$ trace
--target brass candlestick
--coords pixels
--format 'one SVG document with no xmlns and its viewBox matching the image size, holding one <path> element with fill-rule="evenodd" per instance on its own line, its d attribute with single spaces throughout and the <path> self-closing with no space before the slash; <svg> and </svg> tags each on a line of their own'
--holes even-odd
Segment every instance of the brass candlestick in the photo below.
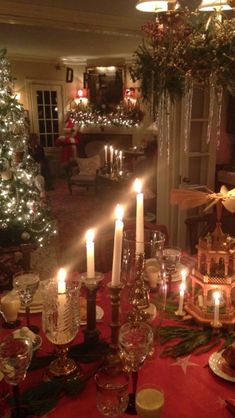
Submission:
<svg viewBox="0 0 235 418">
<path fill-rule="evenodd" d="M 128 319 L 132 322 L 136 322 L 145 321 L 149 318 L 149 314 L 143 311 L 149 307 L 149 289 L 146 285 L 144 279 L 144 253 L 140 253 L 136 255 L 136 263 L 135 268 L 136 276 L 136 280 L 134 284 L 130 290 L 129 297 L 129 301 L 133 308 L 133 311 L 129 315 Z"/>
<path fill-rule="evenodd" d="M 88 278 L 86 273 L 82 274 L 82 279 L 83 283 L 86 288 L 87 302 L 87 323 L 86 327 L 84 331 L 84 343 L 89 347 L 93 347 L 99 341 L 99 337 L 100 331 L 96 327 L 96 293 L 100 286 L 100 284 L 103 279 L 103 273 L 95 273 L 95 278 Z"/>
<path fill-rule="evenodd" d="M 105 355 L 108 350 L 109 344 L 101 340 L 100 339 L 100 331 L 96 327 L 96 295 L 104 276 L 100 273 L 96 272 L 94 278 L 88 278 L 86 273 L 81 274 L 81 279 L 86 289 L 87 301 L 87 320 L 86 327 L 84 330 L 84 342 L 77 347 L 77 352 L 82 355 L 91 354 L 94 362 L 94 355 L 97 359 Z"/>
<path fill-rule="evenodd" d="M 58 358 L 51 362 L 49 366 L 49 375 L 57 377 L 66 376 L 68 376 L 75 373 L 76 371 L 76 375 L 81 374 L 81 370 L 79 366 L 77 365 L 75 361 L 70 358 L 68 358 L 68 344 L 63 344 L 65 345 L 56 345 L 57 353 Z"/>
<path fill-rule="evenodd" d="M 114 359 L 117 358 L 118 361 L 119 357 L 119 330 L 121 325 L 119 319 L 120 297 L 121 291 L 123 288 L 123 284 L 116 285 L 114 286 L 111 282 L 107 285 L 108 287 L 110 292 L 111 308 L 111 325 L 110 323 L 111 331 L 111 352 L 110 356 Z"/>
</svg>

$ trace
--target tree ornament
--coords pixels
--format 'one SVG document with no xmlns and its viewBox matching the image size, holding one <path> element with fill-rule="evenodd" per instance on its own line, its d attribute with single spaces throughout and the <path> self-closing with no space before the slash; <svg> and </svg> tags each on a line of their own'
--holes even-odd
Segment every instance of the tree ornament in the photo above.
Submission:
<svg viewBox="0 0 235 418">
<path fill-rule="evenodd" d="M 189 11 L 194 11 L 201 5 L 202 1 L 203 0 L 178 0 L 178 2 L 181 8 L 191 10 Z"/>
<path fill-rule="evenodd" d="M 10 169 L 9 161 L 5 158 L 1 158 L 0 161 L 0 173 L 2 180 L 10 180 L 12 176 L 12 173 Z"/>
<path fill-rule="evenodd" d="M 4 171 L 1 172 L 1 176 L 2 180 L 10 180 L 12 176 L 12 172 L 9 168 L 8 170 Z"/>
<path fill-rule="evenodd" d="M 45 188 L 45 182 L 44 177 L 39 174 L 35 177 L 34 181 L 35 185 L 37 188 L 41 193 L 44 192 Z"/>
<path fill-rule="evenodd" d="M 28 232 L 24 231 L 21 235 L 22 240 L 24 241 L 28 241 L 30 238 L 30 234 Z"/>
<path fill-rule="evenodd" d="M 13 153 L 12 158 L 14 163 L 18 164 L 22 162 L 24 157 L 24 150 L 14 150 Z"/>
</svg>

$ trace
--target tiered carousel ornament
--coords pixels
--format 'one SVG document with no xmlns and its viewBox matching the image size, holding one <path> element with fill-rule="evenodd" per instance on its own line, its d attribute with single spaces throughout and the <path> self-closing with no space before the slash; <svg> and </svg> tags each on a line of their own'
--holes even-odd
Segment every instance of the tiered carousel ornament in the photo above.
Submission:
<svg viewBox="0 0 235 418">
<path fill-rule="evenodd" d="M 216 203 L 217 214 L 215 230 L 205 236 L 200 238 L 197 247 L 197 264 L 191 275 L 192 290 L 188 301 L 183 308 L 199 322 L 206 325 L 210 325 L 215 328 L 223 326 L 232 326 L 235 322 L 235 304 L 232 298 L 232 291 L 235 286 L 235 238 L 223 233 L 221 227 L 222 205 L 231 212 L 235 212 L 235 188 L 229 191 L 223 185 L 219 193 L 184 190 L 172 190 L 172 203 L 179 204 L 182 208 L 187 209 L 205 204 L 207 204 L 207 209 Z"/>
</svg>

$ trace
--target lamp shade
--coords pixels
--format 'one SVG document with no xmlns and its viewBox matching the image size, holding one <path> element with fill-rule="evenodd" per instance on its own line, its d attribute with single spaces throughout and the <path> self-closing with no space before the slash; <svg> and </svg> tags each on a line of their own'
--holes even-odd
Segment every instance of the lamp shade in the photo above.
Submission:
<svg viewBox="0 0 235 418">
<path fill-rule="evenodd" d="M 200 11 L 213 11 L 218 9 L 219 10 L 229 10 L 233 8 L 228 4 L 229 3 L 225 0 L 203 0 L 199 8 Z"/>
<path fill-rule="evenodd" d="M 136 9 L 143 12 L 149 12 L 156 13 L 166 11 L 168 10 L 168 1 L 164 0 L 166 1 L 144 0 L 139 0 L 137 4 L 136 5 Z"/>
</svg>

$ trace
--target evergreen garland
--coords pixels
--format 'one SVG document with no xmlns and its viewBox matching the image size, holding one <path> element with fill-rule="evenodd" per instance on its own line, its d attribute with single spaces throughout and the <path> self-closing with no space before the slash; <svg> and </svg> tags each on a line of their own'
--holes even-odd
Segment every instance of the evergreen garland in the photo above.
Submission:
<svg viewBox="0 0 235 418">
<path fill-rule="evenodd" d="M 212 14 L 208 21 L 208 15 L 198 12 L 190 12 L 185 8 L 184 10 L 160 13 L 156 22 L 148 22 L 143 27 L 145 38 L 135 52 L 132 65 L 129 70 L 133 81 L 139 80 L 143 100 L 154 108 L 156 107 L 162 94 L 167 92 L 172 102 L 182 98 L 188 89 L 188 80 L 197 84 L 207 85 L 212 84 L 216 89 L 223 88 L 235 96 L 235 34 L 234 29 L 235 19 L 226 20 L 226 17 L 220 21 L 217 13 Z"/>
</svg>

